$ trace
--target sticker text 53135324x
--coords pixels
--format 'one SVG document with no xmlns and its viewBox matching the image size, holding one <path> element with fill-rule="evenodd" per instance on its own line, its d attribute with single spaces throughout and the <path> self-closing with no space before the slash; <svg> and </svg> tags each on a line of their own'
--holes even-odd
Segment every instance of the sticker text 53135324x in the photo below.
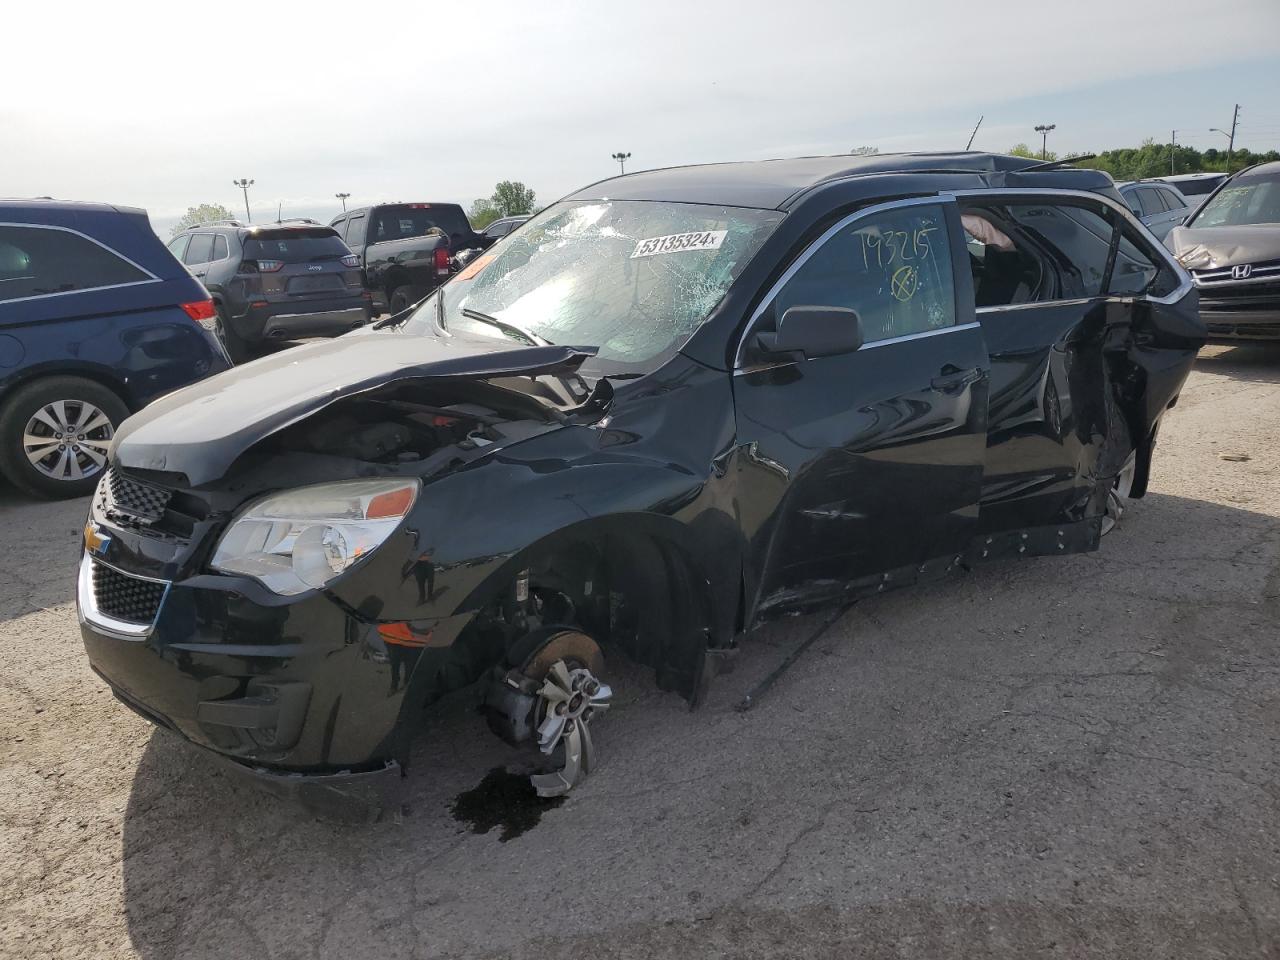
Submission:
<svg viewBox="0 0 1280 960">
<path fill-rule="evenodd" d="M 727 234 L 726 229 L 716 231 L 697 231 L 643 239 L 638 242 L 630 258 L 639 258 L 668 253 L 720 249 Z"/>
</svg>

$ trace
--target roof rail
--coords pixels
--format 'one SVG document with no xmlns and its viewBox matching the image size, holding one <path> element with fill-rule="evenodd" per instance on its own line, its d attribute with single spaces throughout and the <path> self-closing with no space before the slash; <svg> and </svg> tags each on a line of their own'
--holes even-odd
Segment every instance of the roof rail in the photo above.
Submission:
<svg viewBox="0 0 1280 960">
<path fill-rule="evenodd" d="M 285 218 L 274 222 L 278 224 L 299 223 L 313 225 L 322 225 L 316 219 L 305 217 L 295 217 L 293 218 Z"/>
<path fill-rule="evenodd" d="M 234 218 L 224 218 L 205 221 L 190 225 L 184 229 L 188 230 L 201 227 L 218 226 L 229 226 L 240 227 L 245 225 Z"/>
</svg>

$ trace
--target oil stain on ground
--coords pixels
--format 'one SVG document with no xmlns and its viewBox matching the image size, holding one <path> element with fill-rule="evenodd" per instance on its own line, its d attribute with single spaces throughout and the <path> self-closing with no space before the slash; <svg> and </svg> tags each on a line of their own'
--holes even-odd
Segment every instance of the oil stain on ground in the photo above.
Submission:
<svg viewBox="0 0 1280 960">
<path fill-rule="evenodd" d="M 467 824 L 472 833 L 484 834 L 497 827 L 501 829 L 499 840 L 504 843 L 521 835 L 537 824 L 544 812 L 562 804 L 566 797 L 543 798 L 538 796 L 527 775 L 514 774 L 500 767 L 491 770 L 476 787 L 458 795 L 450 807 L 456 821 Z"/>
</svg>

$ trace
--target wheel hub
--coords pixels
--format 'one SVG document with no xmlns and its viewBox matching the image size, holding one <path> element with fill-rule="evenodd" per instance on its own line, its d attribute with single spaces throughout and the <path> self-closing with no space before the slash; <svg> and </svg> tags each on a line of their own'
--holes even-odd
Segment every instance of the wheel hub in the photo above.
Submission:
<svg viewBox="0 0 1280 960">
<path fill-rule="evenodd" d="M 608 709 L 612 695 L 611 687 L 600 682 L 588 668 L 567 662 L 562 659 L 552 663 L 539 690 L 535 718 L 538 724 L 536 732 L 539 748 L 544 755 L 550 756 L 559 748 L 563 747 L 564 765 L 559 771 L 531 776 L 531 781 L 539 796 L 552 797 L 565 794 L 584 776 L 591 772 L 594 762 L 594 748 L 589 728 L 593 715 Z"/>
<path fill-rule="evenodd" d="M 114 426 L 106 414 L 93 404 L 86 401 L 66 399 L 45 404 L 32 415 L 25 426 L 22 439 L 24 452 L 32 466 L 43 475 L 59 481 L 74 481 L 93 476 L 105 468 L 109 446 L 114 434 Z"/>
</svg>

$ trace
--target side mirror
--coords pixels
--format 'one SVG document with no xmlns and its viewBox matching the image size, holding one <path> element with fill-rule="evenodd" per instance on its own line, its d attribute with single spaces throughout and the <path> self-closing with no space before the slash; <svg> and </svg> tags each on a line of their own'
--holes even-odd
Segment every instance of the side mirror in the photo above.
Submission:
<svg viewBox="0 0 1280 960">
<path fill-rule="evenodd" d="M 807 359 L 843 354 L 858 350 L 864 342 L 859 315 L 855 309 L 823 306 L 795 306 L 787 309 L 777 323 L 777 332 L 757 334 L 756 341 L 759 349 L 766 353 L 791 355 L 800 354 Z"/>
</svg>

